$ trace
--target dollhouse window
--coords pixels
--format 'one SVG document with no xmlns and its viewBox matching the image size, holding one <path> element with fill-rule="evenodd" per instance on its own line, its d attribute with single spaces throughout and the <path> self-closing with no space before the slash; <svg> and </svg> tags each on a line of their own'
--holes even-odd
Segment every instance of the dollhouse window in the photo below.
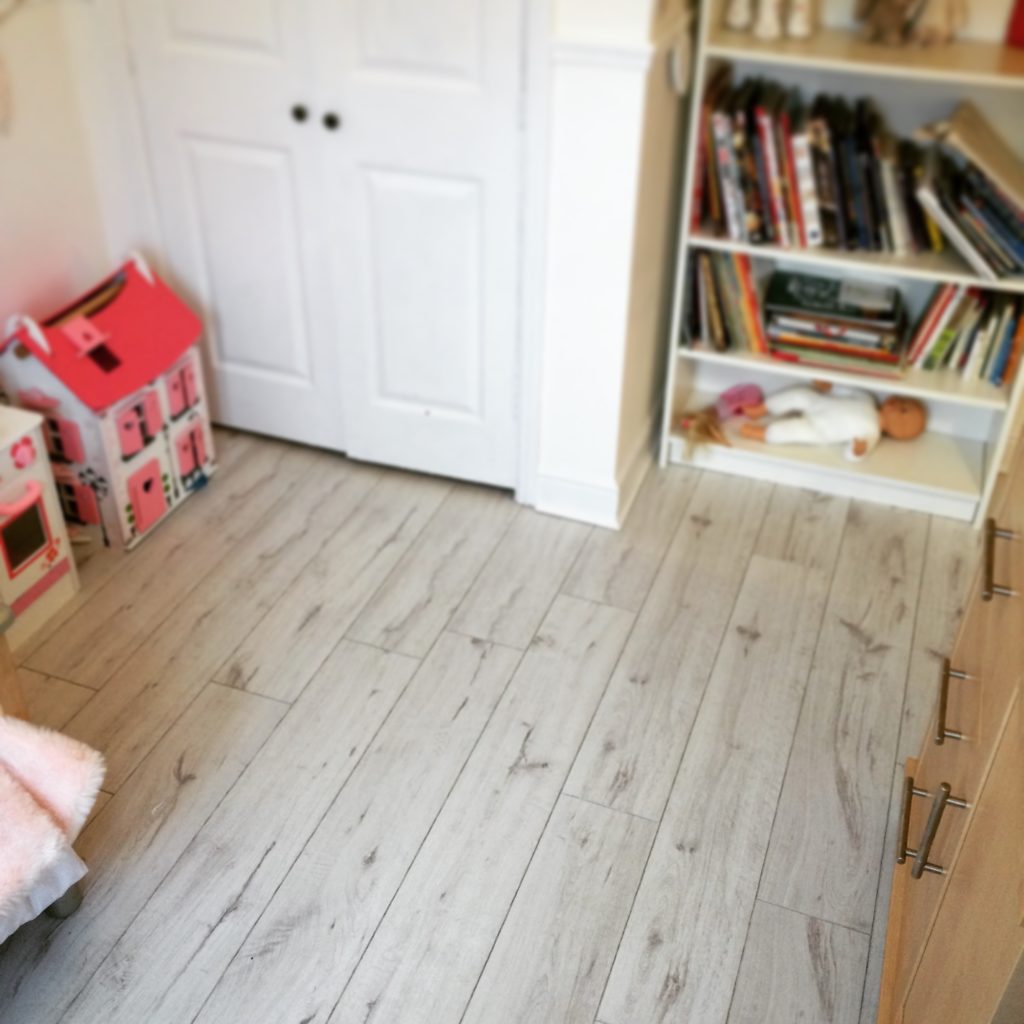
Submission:
<svg viewBox="0 0 1024 1024">
<path fill-rule="evenodd" d="M 58 481 L 57 486 L 58 492 L 65 515 L 71 521 L 86 525 L 100 523 L 100 516 L 98 501 L 95 493 L 90 486 L 76 482 Z"/>
<path fill-rule="evenodd" d="M 89 350 L 87 354 L 89 359 L 94 363 L 103 371 L 109 373 L 114 371 L 121 365 L 121 361 L 113 351 L 107 346 L 101 343 Z"/>
<path fill-rule="evenodd" d="M 182 479 L 186 479 L 203 466 L 206 462 L 205 438 L 202 423 L 196 423 L 179 436 L 176 443 L 178 462 L 179 474 Z"/>
<path fill-rule="evenodd" d="M 157 393 L 151 390 L 139 395 L 139 400 L 119 413 L 116 422 L 122 458 L 130 458 L 155 439 L 163 425 L 163 415 Z"/>
<path fill-rule="evenodd" d="M 176 419 L 198 403 L 198 391 L 195 370 L 190 360 L 183 366 L 173 371 L 167 376 L 166 383 L 171 416 Z"/>
<path fill-rule="evenodd" d="M 84 462 L 85 458 L 80 429 L 75 422 L 55 417 L 48 417 L 45 422 L 45 434 L 49 453 L 58 460 L 68 462 Z"/>
</svg>

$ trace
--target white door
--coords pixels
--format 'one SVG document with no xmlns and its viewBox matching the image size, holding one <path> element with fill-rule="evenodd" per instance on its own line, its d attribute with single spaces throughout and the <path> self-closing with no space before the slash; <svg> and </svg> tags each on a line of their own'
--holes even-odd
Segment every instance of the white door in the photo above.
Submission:
<svg viewBox="0 0 1024 1024">
<path fill-rule="evenodd" d="M 344 353 L 343 387 L 347 452 L 354 457 L 506 486 L 516 482 L 521 13 L 519 0 L 317 0 L 318 65 L 326 108 L 337 115 L 341 126 L 324 134 L 329 147 L 333 237 Z"/>
<path fill-rule="evenodd" d="M 159 212 L 173 281 L 205 316 L 208 330 L 212 401 L 218 423 L 336 449 L 344 449 L 340 391 L 339 339 L 324 228 L 323 140 L 314 113 L 313 38 L 304 3 L 271 0 L 124 0 Z"/>
<path fill-rule="evenodd" d="M 506 486 L 516 483 L 517 350 L 519 218 L 521 0 L 124 0 L 135 45 L 158 197 L 173 268 L 210 314 L 218 419 L 232 425 L 345 450 L 353 457 Z M 296 105 L 304 107 L 304 121 L 291 117 Z"/>
</svg>

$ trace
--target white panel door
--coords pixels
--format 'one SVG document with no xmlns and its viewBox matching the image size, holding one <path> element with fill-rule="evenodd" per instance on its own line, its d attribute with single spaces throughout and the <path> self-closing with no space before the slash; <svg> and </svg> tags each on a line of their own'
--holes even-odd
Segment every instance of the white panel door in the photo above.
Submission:
<svg viewBox="0 0 1024 1024">
<path fill-rule="evenodd" d="M 326 108 L 339 116 L 340 126 L 327 132 L 334 258 L 344 350 L 343 385 L 347 451 L 354 457 L 506 486 L 516 482 L 521 12 L 518 0 L 316 0 L 317 64 Z"/>
<path fill-rule="evenodd" d="M 336 449 L 344 449 L 340 396 L 339 337 L 324 226 L 323 137 L 315 113 L 312 28 L 305 3 L 266 0 L 124 0 L 158 200 L 172 278 L 207 320 L 215 418 L 228 425 Z M 299 105 L 309 110 L 303 121 L 293 115 Z"/>
</svg>

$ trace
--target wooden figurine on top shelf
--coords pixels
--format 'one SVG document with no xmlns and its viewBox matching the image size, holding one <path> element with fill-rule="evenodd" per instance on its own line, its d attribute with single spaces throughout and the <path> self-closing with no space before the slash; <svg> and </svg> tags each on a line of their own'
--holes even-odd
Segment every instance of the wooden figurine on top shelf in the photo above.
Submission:
<svg viewBox="0 0 1024 1024">
<path fill-rule="evenodd" d="M 949 44 L 966 25 L 968 14 L 967 0 L 856 0 L 855 19 L 864 23 L 865 39 L 891 45 L 906 45 L 935 46 Z"/>
<path fill-rule="evenodd" d="M 756 37 L 763 40 L 779 39 L 783 34 L 791 38 L 805 39 L 811 36 L 817 27 L 817 0 L 730 0 L 726 9 L 725 22 L 728 28 L 739 31 L 752 30 Z"/>
<path fill-rule="evenodd" d="M 883 435 L 899 441 L 912 440 L 924 433 L 927 419 L 925 407 L 914 399 L 891 396 L 879 407 L 869 393 L 854 389 L 834 389 L 828 383 L 816 383 L 811 386 L 798 386 L 786 389 L 771 396 L 761 405 L 745 407 L 744 412 L 750 421 L 742 426 L 741 433 L 746 438 L 776 445 L 799 444 L 820 445 L 845 444 L 844 456 L 853 462 L 865 458 L 877 445 Z M 751 422 L 771 416 L 770 423 Z"/>
</svg>

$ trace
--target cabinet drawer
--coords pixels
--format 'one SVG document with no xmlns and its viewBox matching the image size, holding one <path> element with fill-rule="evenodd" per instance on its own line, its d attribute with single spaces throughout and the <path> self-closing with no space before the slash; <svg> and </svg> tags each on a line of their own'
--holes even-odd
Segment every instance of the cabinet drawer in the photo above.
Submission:
<svg viewBox="0 0 1024 1024">
<path fill-rule="evenodd" d="M 963 1024 L 986 1024 L 992 1019 L 1024 947 L 1024 901 L 1021 890 L 1023 818 L 1022 781 L 1024 777 L 1024 728 L 1019 689 L 1015 689 L 997 744 L 991 768 L 969 820 L 958 857 L 944 890 L 938 910 L 907 992 L 901 1019 L 907 1024 L 947 1021 Z"/>
<path fill-rule="evenodd" d="M 894 866 L 886 958 L 891 960 L 886 988 L 890 990 L 892 1002 L 887 1013 L 880 1013 L 879 1020 L 899 1021 L 899 1009 L 916 970 L 931 924 L 940 904 L 945 878 L 932 872 L 925 872 L 917 879 L 912 877 L 914 857 L 912 852 L 918 849 L 927 825 L 932 798 L 922 794 L 914 795 L 910 789 L 923 791 L 918 762 L 908 758 L 906 763 L 900 825 L 894 850 L 886 853 L 902 860 Z M 928 858 L 934 864 L 938 854 L 933 852 Z"/>
<path fill-rule="evenodd" d="M 1018 451 L 1012 474 L 998 502 L 993 505 L 992 520 L 1001 531 L 1013 534 L 1013 538 L 997 536 L 990 539 L 987 535 L 982 568 L 982 578 L 990 577 L 988 581 L 996 586 L 1016 592 L 1016 597 L 1004 597 L 995 592 L 990 599 L 994 605 L 1002 601 L 1024 603 L 1024 541 L 1024 441 Z M 1024 644 L 1018 630 L 1016 651 L 1019 656 L 1024 650 Z M 1019 611 L 1020 620 L 1024 620 L 1024 611 Z"/>
</svg>

